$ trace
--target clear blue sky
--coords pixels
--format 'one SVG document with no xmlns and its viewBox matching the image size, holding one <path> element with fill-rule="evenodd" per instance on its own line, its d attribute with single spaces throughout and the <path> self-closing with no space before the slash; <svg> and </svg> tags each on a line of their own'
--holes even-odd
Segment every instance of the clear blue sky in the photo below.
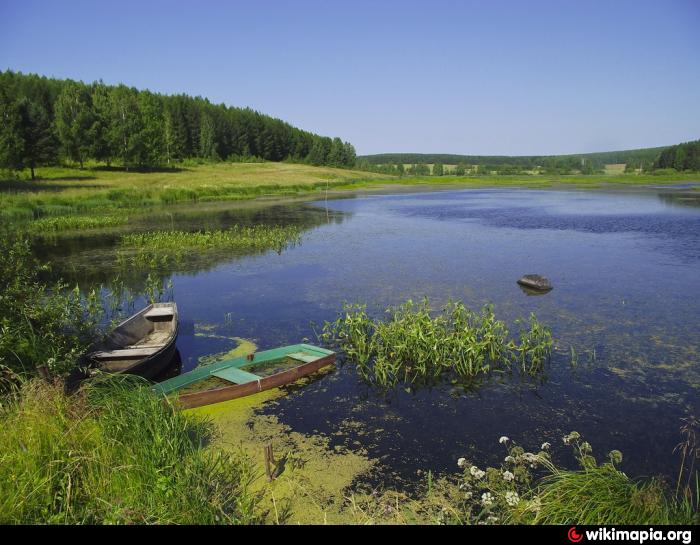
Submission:
<svg viewBox="0 0 700 545">
<path fill-rule="evenodd" d="M 98 79 L 166 93 L 183 92 L 238 106 L 249 106 L 309 130 L 350 140 L 361 154 L 387 152 L 435 152 L 477 154 L 535 154 L 572 153 L 655 146 L 700 138 L 700 0 L 422 1 L 353 1 L 95 0 L 0 0 L 0 68 L 91 81 Z"/>
</svg>

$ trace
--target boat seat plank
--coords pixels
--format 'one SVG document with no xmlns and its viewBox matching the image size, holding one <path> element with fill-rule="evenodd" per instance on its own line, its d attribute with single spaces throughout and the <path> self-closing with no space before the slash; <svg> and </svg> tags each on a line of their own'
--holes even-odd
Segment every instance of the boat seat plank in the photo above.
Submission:
<svg viewBox="0 0 700 545">
<path fill-rule="evenodd" d="M 242 370 L 234 367 L 228 367 L 214 372 L 213 371 L 212 375 L 237 384 L 243 384 L 259 380 L 263 377 Z"/>
<path fill-rule="evenodd" d="M 319 357 L 318 355 L 310 354 L 305 352 L 297 352 L 289 354 L 288 357 L 294 359 L 307 363 L 317 360 Z"/>
<path fill-rule="evenodd" d="M 110 351 L 102 351 L 92 354 L 92 357 L 98 359 L 132 358 L 139 357 L 147 357 L 152 355 L 159 351 L 161 347 L 154 347 L 150 348 L 119 349 Z"/>
<path fill-rule="evenodd" d="M 174 312 L 172 308 L 165 308 L 157 307 L 150 310 L 144 314 L 144 318 L 151 318 L 164 317 L 173 316 Z"/>
</svg>

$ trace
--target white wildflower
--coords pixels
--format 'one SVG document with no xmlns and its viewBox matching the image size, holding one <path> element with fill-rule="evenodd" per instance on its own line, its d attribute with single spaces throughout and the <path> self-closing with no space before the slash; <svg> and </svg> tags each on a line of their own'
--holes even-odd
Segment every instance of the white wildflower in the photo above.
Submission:
<svg viewBox="0 0 700 545">
<path fill-rule="evenodd" d="M 481 470 L 478 470 L 474 473 L 474 477 L 477 479 L 482 479 L 485 475 L 485 471 Z"/>
<path fill-rule="evenodd" d="M 503 475 L 503 477 L 504 481 L 508 482 L 513 481 L 514 477 L 514 475 L 512 472 L 508 471 L 504 471 L 502 475 Z"/>
<path fill-rule="evenodd" d="M 458 459 L 457 463 L 458 467 L 462 468 L 466 466 L 466 459 L 463 457 L 462 457 Z"/>
<path fill-rule="evenodd" d="M 548 442 L 544 442 L 541 446 L 541 450 L 548 450 L 551 446 L 552 445 Z"/>
<path fill-rule="evenodd" d="M 504 461 L 508 463 L 515 463 L 515 459 L 514 457 L 509 455 L 505 457 Z"/>
<path fill-rule="evenodd" d="M 536 513 L 540 511 L 541 507 L 541 501 L 539 497 L 536 497 L 528 503 L 528 509 L 533 511 Z"/>
<path fill-rule="evenodd" d="M 493 504 L 493 500 L 494 502 L 493 495 L 489 492 L 487 492 L 483 494 L 482 493 L 481 502 L 484 507 L 489 507 Z"/>
<path fill-rule="evenodd" d="M 509 440 L 510 439 L 506 436 L 501 436 L 499 440 L 500 445 L 501 444 L 504 444 L 508 442 Z"/>
<path fill-rule="evenodd" d="M 498 518 L 492 515 L 486 519 L 486 520 L 488 524 L 494 524 L 498 522 Z"/>
<path fill-rule="evenodd" d="M 509 506 L 513 507 L 513 506 L 517 505 L 520 499 L 518 493 L 514 491 L 508 491 L 505 496 L 506 502 Z"/>
</svg>

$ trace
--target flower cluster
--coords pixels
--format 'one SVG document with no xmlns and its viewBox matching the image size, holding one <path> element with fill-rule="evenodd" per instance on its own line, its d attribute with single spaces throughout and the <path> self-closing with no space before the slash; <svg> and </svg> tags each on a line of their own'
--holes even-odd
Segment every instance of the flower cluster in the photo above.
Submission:
<svg viewBox="0 0 700 545">
<path fill-rule="evenodd" d="M 541 443 L 540 452 L 528 452 L 507 436 L 501 436 L 498 440 L 499 444 L 503 445 L 507 452 L 500 467 L 489 467 L 482 469 L 462 457 L 457 460 L 458 467 L 462 470 L 461 481 L 458 487 L 463 509 L 459 512 L 466 514 L 468 522 L 482 524 L 518 522 L 535 520 L 542 508 L 542 501 L 533 482 L 537 474 L 533 470 L 556 472 L 557 468 L 552 461 L 550 453 L 553 444 L 546 442 Z M 584 469 L 597 466 L 597 461 L 592 455 L 593 449 L 589 443 L 583 440 L 579 432 L 573 431 L 562 437 L 563 443 L 572 448 L 580 466 Z M 622 462 L 622 454 L 615 449 L 608 454 L 609 465 L 613 466 Z"/>
</svg>

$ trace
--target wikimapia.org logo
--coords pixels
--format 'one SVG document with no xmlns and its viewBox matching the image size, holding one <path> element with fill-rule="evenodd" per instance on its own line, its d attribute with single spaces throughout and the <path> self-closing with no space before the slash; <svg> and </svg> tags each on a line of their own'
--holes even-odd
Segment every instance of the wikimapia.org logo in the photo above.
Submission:
<svg viewBox="0 0 700 545">
<path fill-rule="evenodd" d="M 570 542 L 577 543 L 581 542 L 584 538 L 584 534 L 587 541 L 632 541 L 642 544 L 648 541 L 679 541 L 686 545 L 692 543 L 692 530 L 669 530 L 667 531 L 650 529 L 646 530 L 617 530 L 614 528 L 605 528 L 601 527 L 596 530 L 587 530 L 580 534 L 573 525 L 568 531 L 567 536 Z"/>
</svg>

